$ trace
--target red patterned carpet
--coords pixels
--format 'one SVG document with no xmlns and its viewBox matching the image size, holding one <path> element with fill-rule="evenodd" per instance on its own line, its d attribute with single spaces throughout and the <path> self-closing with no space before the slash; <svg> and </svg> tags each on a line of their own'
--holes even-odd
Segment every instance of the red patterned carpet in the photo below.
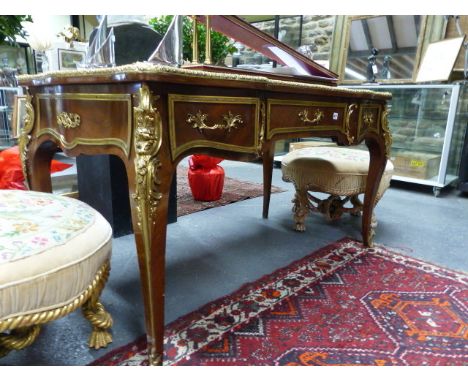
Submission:
<svg viewBox="0 0 468 382">
<path fill-rule="evenodd" d="M 206 305 L 199 310 L 177 320 L 166 327 L 166 344 L 164 364 L 169 365 L 468 365 L 468 326 L 467 322 L 468 276 L 398 254 L 382 247 L 367 249 L 352 239 L 343 239 L 261 279 L 245 286 L 231 295 Z M 116 350 L 95 361 L 92 365 L 147 365 L 145 337 L 134 342 Z"/>
</svg>

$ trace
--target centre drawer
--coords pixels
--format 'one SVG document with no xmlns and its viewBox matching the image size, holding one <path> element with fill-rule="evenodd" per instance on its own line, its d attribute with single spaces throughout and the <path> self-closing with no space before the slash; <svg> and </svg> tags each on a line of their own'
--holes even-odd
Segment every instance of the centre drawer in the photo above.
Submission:
<svg viewBox="0 0 468 382">
<path fill-rule="evenodd" d="M 281 133 L 290 133 L 321 130 L 332 131 L 344 131 L 347 103 L 332 103 L 313 101 L 270 99 L 267 104 L 267 138 L 269 139 L 276 134 Z"/>
<path fill-rule="evenodd" d="M 258 98 L 240 97 L 226 97 L 174 94 L 169 94 L 168 98 L 169 112 L 169 121 L 171 152 L 173 159 L 183 152 L 195 147 L 208 147 L 248 153 L 256 153 L 259 139 L 259 116 L 260 102 Z"/>
<path fill-rule="evenodd" d="M 105 94 L 83 93 L 57 93 L 55 94 L 37 94 L 38 125 L 37 136 L 50 135 L 60 141 L 64 148 L 71 149 L 78 145 L 85 145 L 98 146 L 105 145 L 118 146 L 128 157 L 131 146 L 132 118 L 131 94 Z"/>
</svg>

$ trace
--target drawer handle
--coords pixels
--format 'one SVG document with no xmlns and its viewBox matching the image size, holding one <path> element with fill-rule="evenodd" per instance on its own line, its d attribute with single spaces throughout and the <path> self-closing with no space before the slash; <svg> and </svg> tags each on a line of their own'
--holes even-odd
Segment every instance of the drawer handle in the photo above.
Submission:
<svg viewBox="0 0 468 382">
<path fill-rule="evenodd" d="M 62 127 L 66 129 L 71 129 L 79 127 L 81 122 L 81 119 L 79 115 L 75 113 L 62 112 L 57 115 L 57 124 Z"/>
<path fill-rule="evenodd" d="M 318 109 L 314 112 L 312 119 L 309 119 L 308 113 L 309 113 L 307 109 L 304 109 L 302 112 L 298 113 L 298 116 L 302 122 L 312 124 L 320 122 L 324 117 L 324 112 Z"/>
<path fill-rule="evenodd" d="M 187 122 L 192 124 L 192 127 L 200 131 L 207 130 L 226 130 L 229 132 L 233 129 L 240 127 L 236 124 L 242 124 L 243 121 L 240 115 L 234 115 L 229 110 L 227 115 L 223 115 L 224 122 L 222 123 L 211 126 L 206 125 L 205 122 L 208 117 L 208 115 L 198 111 L 196 115 L 188 114 L 187 117 Z"/>
</svg>

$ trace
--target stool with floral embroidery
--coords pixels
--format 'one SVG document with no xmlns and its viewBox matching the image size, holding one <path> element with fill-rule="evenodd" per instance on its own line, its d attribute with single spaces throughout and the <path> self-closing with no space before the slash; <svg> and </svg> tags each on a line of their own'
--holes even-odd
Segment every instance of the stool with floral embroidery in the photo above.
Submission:
<svg viewBox="0 0 468 382">
<path fill-rule="evenodd" d="M 107 221 L 95 210 L 78 200 L 52 194 L 17 190 L 0 190 L 0 357 L 13 350 L 19 350 L 31 345 L 38 335 L 42 324 L 60 318 L 81 307 L 84 315 L 91 323 L 92 329 L 89 346 L 96 349 L 105 346 L 113 340 L 108 330 L 112 325 L 112 318 L 99 301 L 99 297 L 108 277 L 110 265 L 112 229 Z"/>
</svg>

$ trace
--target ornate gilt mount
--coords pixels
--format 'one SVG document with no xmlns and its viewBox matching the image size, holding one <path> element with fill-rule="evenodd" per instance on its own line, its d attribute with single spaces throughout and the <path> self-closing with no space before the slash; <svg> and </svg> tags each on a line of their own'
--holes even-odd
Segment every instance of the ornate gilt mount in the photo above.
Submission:
<svg viewBox="0 0 468 382">
<path fill-rule="evenodd" d="M 57 124 L 62 127 L 66 129 L 73 129 L 79 127 L 81 123 L 81 119 L 79 115 L 75 113 L 63 112 L 62 112 L 57 115 Z"/>
<path fill-rule="evenodd" d="M 147 85 L 143 85 L 138 91 L 139 105 L 134 108 L 134 121 L 135 131 L 134 133 L 136 181 L 136 191 L 132 196 L 136 204 L 136 208 L 138 216 L 138 225 L 143 231 L 144 236 L 150 238 L 149 227 L 152 222 L 152 217 L 156 210 L 162 196 L 159 190 L 160 181 L 158 178 L 158 171 L 161 166 L 161 162 L 157 159 L 157 155 L 161 146 L 162 138 L 162 124 L 159 112 L 153 106 L 153 97 Z M 148 220 L 145 218 L 149 216 Z"/>
<path fill-rule="evenodd" d="M 371 129 L 374 124 L 374 114 L 370 111 L 366 111 L 363 115 L 363 122 L 365 126 L 369 129 Z"/>
<path fill-rule="evenodd" d="M 306 109 L 302 110 L 304 111 L 298 113 L 298 116 L 301 121 L 305 123 L 314 124 L 319 123 L 324 117 L 324 112 L 318 109 L 313 113 L 312 119 L 309 119 L 309 111 Z"/>
<path fill-rule="evenodd" d="M 26 182 L 29 188 L 29 181 L 27 161 L 28 146 L 30 142 L 31 138 L 30 134 L 32 130 L 34 125 L 35 115 L 34 108 L 32 104 L 32 96 L 26 94 L 25 107 L 25 114 L 23 117 L 23 128 L 20 133 L 19 140 L 19 147 L 22 166 L 23 172 Z"/>
<path fill-rule="evenodd" d="M 228 132 L 239 127 L 238 124 L 242 124 L 243 121 L 240 115 L 235 115 L 230 111 L 228 111 L 228 114 L 223 116 L 224 123 L 221 123 L 210 126 L 206 125 L 205 121 L 207 120 L 208 116 L 207 114 L 204 114 L 199 110 L 196 115 L 188 114 L 186 121 L 191 124 L 193 128 L 197 129 L 198 131 L 203 132 L 203 130 L 227 130 Z"/>
<path fill-rule="evenodd" d="M 266 104 L 263 100 L 260 104 L 260 128 L 259 141 L 257 149 L 257 152 L 260 157 L 263 156 L 263 147 L 265 140 L 265 136 L 266 116 Z"/>
<path fill-rule="evenodd" d="M 381 119 L 381 126 L 385 143 L 386 155 L 387 159 L 389 159 L 391 155 L 391 148 L 393 140 L 392 137 L 389 127 L 388 118 L 389 110 L 385 107 L 382 114 Z"/>
<path fill-rule="evenodd" d="M 352 144 L 354 141 L 354 137 L 350 135 L 351 123 L 350 125 L 352 115 L 357 108 L 357 104 L 350 104 L 347 109 L 345 124 L 344 130 L 344 134 L 345 134 L 349 144 Z"/>
</svg>

